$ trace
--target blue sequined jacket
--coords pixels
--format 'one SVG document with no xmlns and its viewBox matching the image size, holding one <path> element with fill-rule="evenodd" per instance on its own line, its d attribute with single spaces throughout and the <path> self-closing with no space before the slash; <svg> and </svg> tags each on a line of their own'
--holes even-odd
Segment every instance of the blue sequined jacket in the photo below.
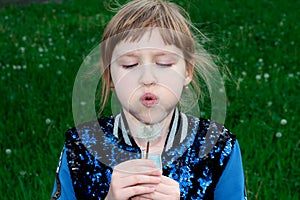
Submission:
<svg viewBox="0 0 300 200">
<path fill-rule="evenodd" d="M 244 179 L 239 147 L 236 138 L 223 126 L 208 120 L 196 118 L 192 116 L 181 114 L 179 118 L 179 123 L 176 124 L 176 132 L 174 136 L 167 135 L 166 144 L 172 144 L 168 149 L 165 148 L 161 156 L 163 169 L 163 175 L 167 176 L 177 181 L 180 185 L 181 199 L 246 199 L 244 183 Z M 140 158 L 141 152 L 134 140 L 128 133 L 120 128 L 116 128 L 115 118 L 102 118 L 95 122 L 90 122 L 67 131 L 65 144 L 57 170 L 56 178 L 53 192 L 52 199 L 105 199 L 109 188 L 113 167 L 122 162 L 127 160 Z M 181 122 L 184 117 L 188 121 L 187 131 L 182 131 L 184 127 Z"/>
</svg>

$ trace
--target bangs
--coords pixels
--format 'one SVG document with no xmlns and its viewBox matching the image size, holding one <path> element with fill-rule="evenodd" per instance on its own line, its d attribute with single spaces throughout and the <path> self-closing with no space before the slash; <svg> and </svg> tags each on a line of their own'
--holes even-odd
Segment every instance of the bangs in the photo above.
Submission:
<svg viewBox="0 0 300 200">
<path fill-rule="evenodd" d="M 151 32 L 153 28 L 158 28 L 163 40 L 166 45 L 174 45 L 183 51 L 185 55 L 192 53 L 194 53 L 194 46 L 193 37 L 189 26 L 191 26 L 188 15 L 184 10 L 173 3 L 160 0 L 153 1 L 143 0 L 132 1 L 122 7 L 112 19 L 103 34 L 102 42 L 106 42 L 105 49 L 105 57 L 110 61 L 111 54 L 117 44 L 121 41 L 138 42 L 144 35 L 147 31 Z"/>
</svg>

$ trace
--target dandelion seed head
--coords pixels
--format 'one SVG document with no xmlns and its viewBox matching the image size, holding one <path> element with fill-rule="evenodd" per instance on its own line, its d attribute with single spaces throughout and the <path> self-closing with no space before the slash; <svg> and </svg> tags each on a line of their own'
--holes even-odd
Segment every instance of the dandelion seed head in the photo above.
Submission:
<svg viewBox="0 0 300 200">
<path fill-rule="evenodd" d="M 43 64 L 39 64 L 38 66 L 40 69 L 44 67 Z"/>
<path fill-rule="evenodd" d="M 282 26 L 284 25 L 284 22 L 282 21 L 280 21 L 279 25 Z"/>
<path fill-rule="evenodd" d="M 25 48 L 24 47 L 20 47 L 20 50 L 23 54 L 25 52 Z"/>
<path fill-rule="evenodd" d="M 22 176 L 25 176 L 26 175 L 26 171 L 23 170 L 18 173 Z"/>
<path fill-rule="evenodd" d="M 10 149 L 6 149 L 5 152 L 8 156 L 9 155 L 12 153 L 12 150 Z"/>
<path fill-rule="evenodd" d="M 267 103 L 268 107 L 272 106 L 272 101 L 268 101 Z"/>
<path fill-rule="evenodd" d="M 265 73 L 264 76 L 265 79 L 268 79 L 270 77 L 268 73 Z"/>
<path fill-rule="evenodd" d="M 282 119 L 280 122 L 281 125 L 286 125 L 287 124 L 287 120 L 286 119 Z"/>
<path fill-rule="evenodd" d="M 282 133 L 280 132 L 276 132 L 275 136 L 278 138 L 281 138 L 282 137 Z"/>
<path fill-rule="evenodd" d="M 259 75 L 256 75 L 256 78 L 255 76 L 256 80 L 261 80 L 261 75 L 257 74 Z"/>
<path fill-rule="evenodd" d="M 45 122 L 48 126 L 51 122 L 51 119 L 47 118 L 45 121 Z"/>
</svg>

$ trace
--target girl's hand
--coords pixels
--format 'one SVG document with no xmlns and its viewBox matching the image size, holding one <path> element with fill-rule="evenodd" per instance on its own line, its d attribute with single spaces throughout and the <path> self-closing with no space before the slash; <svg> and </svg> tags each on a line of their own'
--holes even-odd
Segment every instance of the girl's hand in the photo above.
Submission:
<svg viewBox="0 0 300 200">
<path fill-rule="evenodd" d="M 154 192 L 156 187 L 160 184 L 162 176 L 161 175 L 161 170 L 157 169 L 154 162 L 144 159 L 137 159 L 133 160 L 127 161 L 116 166 L 113 171 L 109 190 L 107 195 L 106 200 L 127 200 L 132 198 L 136 196 L 150 194 Z"/>
<path fill-rule="evenodd" d="M 179 200 L 180 198 L 180 190 L 178 182 L 177 182 L 170 178 L 165 176 L 162 176 L 161 181 L 156 187 L 154 192 L 146 194 L 141 195 L 131 199 L 138 200 L 144 200 L 148 199 L 155 200 L 160 200 L 164 199 L 173 200 Z"/>
</svg>

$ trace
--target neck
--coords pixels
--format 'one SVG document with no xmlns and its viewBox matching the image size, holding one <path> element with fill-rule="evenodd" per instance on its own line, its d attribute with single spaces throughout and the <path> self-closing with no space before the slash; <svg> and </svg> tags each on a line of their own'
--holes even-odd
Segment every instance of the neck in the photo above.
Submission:
<svg viewBox="0 0 300 200">
<path fill-rule="evenodd" d="M 147 142 L 149 141 L 150 143 L 149 153 L 161 153 L 163 150 L 164 146 L 169 130 L 170 125 L 174 111 L 174 110 L 168 114 L 162 121 L 155 124 L 151 124 L 151 125 L 143 123 L 134 117 L 129 113 L 125 111 L 123 111 L 125 115 L 130 131 L 136 143 L 140 148 L 140 149 L 145 150 L 147 145 Z M 148 141 L 150 140 L 144 139 L 146 138 L 141 138 L 139 132 L 147 130 L 147 129 L 151 129 L 150 130 L 158 133 L 159 134 L 155 139 Z"/>
</svg>

